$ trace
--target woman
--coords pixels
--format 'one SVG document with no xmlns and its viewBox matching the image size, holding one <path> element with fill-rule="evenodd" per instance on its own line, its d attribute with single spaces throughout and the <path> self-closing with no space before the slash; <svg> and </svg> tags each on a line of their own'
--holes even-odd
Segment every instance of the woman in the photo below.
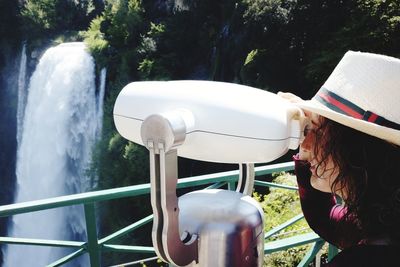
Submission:
<svg viewBox="0 0 400 267">
<path fill-rule="evenodd" d="M 302 108 L 309 120 L 304 132 L 304 139 L 301 143 L 299 153 L 294 159 L 301 203 L 304 215 L 311 228 L 324 239 L 343 250 L 327 266 L 400 266 L 400 201 L 400 119 L 400 59 L 374 54 L 348 51 L 323 86 L 312 100 L 304 101 L 290 93 L 280 93 L 280 95 Z M 342 204 L 337 203 L 338 196 Z"/>
</svg>

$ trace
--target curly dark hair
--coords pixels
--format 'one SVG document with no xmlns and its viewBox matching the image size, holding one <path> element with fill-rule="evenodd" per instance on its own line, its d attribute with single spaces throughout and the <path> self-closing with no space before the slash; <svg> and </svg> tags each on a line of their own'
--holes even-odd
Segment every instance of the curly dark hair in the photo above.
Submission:
<svg viewBox="0 0 400 267">
<path fill-rule="evenodd" d="M 315 138 L 314 155 L 317 155 L 318 168 L 323 172 L 327 171 L 324 162 L 331 157 L 338 176 L 332 185 L 332 192 L 340 191 L 347 210 L 346 219 L 355 220 L 363 238 L 389 237 L 392 242 L 399 243 L 400 237 L 400 147 L 380 139 L 353 129 L 328 119 L 321 118 L 321 124 L 315 131 Z"/>
</svg>

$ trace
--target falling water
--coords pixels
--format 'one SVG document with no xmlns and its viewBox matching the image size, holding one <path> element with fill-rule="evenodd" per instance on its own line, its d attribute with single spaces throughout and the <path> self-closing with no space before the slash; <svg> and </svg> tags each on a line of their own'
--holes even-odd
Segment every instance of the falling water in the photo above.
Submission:
<svg viewBox="0 0 400 267">
<path fill-rule="evenodd" d="M 23 124 L 20 147 L 17 153 L 17 167 L 16 171 L 17 179 L 16 202 L 21 202 L 58 196 L 86 191 L 88 183 L 85 173 L 91 158 L 91 150 L 99 128 L 98 123 L 98 108 L 95 93 L 95 79 L 93 58 L 85 50 L 84 43 L 67 43 L 48 49 L 40 60 L 30 80 Z M 82 206 L 73 206 L 68 208 L 58 209 L 13 216 L 9 235 L 15 237 L 84 241 L 86 235 L 83 211 Z M 68 253 L 66 249 L 26 246 L 9 245 L 6 249 L 4 265 L 8 267 L 21 266 L 44 266 Z M 74 266 L 88 266 L 84 258 L 82 262 L 74 263 Z"/>
<path fill-rule="evenodd" d="M 23 119 L 24 111 L 26 103 L 26 66 L 27 62 L 26 49 L 26 43 L 24 43 L 22 49 L 19 69 L 18 82 L 18 96 L 17 117 L 17 142 L 18 146 L 19 146 L 21 142 L 22 128 Z"/>
<path fill-rule="evenodd" d="M 100 73 L 100 88 L 98 96 L 97 105 L 97 116 L 98 120 L 97 125 L 99 127 L 97 130 L 98 135 L 101 135 L 102 128 L 103 112 L 104 97 L 105 93 L 106 77 L 106 72 L 107 74 L 106 68 L 102 68 L 101 72 Z"/>
<path fill-rule="evenodd" d="M 190 9 L 188 4 L 187 1 L 181 0 L 175 0 L 174 3 L 174 10 L 181 11 L 188 10 Z"/>
</svg>

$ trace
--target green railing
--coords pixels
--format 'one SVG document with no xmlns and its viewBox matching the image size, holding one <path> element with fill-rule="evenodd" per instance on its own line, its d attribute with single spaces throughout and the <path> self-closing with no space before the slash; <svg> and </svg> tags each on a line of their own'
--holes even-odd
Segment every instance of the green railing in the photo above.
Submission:
<svg viewBox="0 0 400 267">
<path fill-rule="evenodd" d="M 150 215 L 135 222 L 130 225 L 107 236 L 101 238 L 97 236 L 96 213 L 95 205 L 100 202 L 149 194 L 150 190 L 150 184 L 137 185 L 98 191 L 65 196 L 0 206 L 0 217 L 39 211 L 75 205 L 83 205 L 86 223 L 87 241 L 83 242 L 59 240 L 52 240 L 34 239 L 10 237 L 0 237 L 0 243 L 57 247 L 66 247 L 74 249 L 74 252 L 48 265 L 49 266 L 60 266 L 86 253 L 89 255 L 90 263 L 92 267 L 100 266 L 101 253 L 108 252 L 150 254 L 155 255 L 154 247 L 144 246 L 131 246 L 115 244 L 115 240 L 127 234 L 152 221 L 153 216 Z M 314 243 L 298 266 L 306 266 L 312 261 L 323 246 L 324 242 L 319 236 L 312 232 L 265 243 L 264 253 L 271 253 L 306 244 Z M 187 178 L 182 178 L 178 180 L 177 188 L 186 188 L 198 186 L 205 186 L 210 185 L 206 188 L 219 188 L 227 185 L 229 189 L 234 189 L 236 181 L 238 180 L 238 171 L 224 172 Z M 276 164 L 258 167 L 255 168 L 256 177 L 282 171 L 289 171 L 293 170 L 293 162 Z M 267 239 L 303 218 L 301 214 L 276 227 L 265 234 L 265 239 Z M 255 186 L 276 187 L 292 190 L 297 190 L 296 187 L 255 180 Z M 330 246 L 329 251 L 328 259 L 334 256 L 337 252 L 336 247 Z"/>
</svg>

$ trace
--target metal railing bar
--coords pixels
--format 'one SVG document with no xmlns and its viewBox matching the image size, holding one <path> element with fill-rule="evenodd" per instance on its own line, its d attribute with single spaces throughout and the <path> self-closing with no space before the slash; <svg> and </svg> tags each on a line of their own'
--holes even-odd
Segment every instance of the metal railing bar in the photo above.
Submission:
<svg viewBox="0 0 400 267">
<path fill-rule="evenodd" d="M 103 250 L 108 251 L 124 252 L 143 253 L 151 253 L 155 254 L 155 252 L 154 247 L 138 246 L 120 245 L 108 244 L 104 244 L 103 246 Z"/>
<path fill-rule="evenodd" d="M 47 267 L 54 267 L 61 266 L 66 263 L 86 253 L 86 250 L 82 248 L 54 262 L 46 266 Z"/>
<path fill-rule="evenodd" d="M 311 243 L 322 240 L 316 233 L 312 232 L 313 233 L 308 233 L 283 239 L 278 240 L 265 243 L 264 248 L 264 253 L 267 254 L 282 250 L 285 250 L 292 247 L 299 246 L 306 244 Z"/>
<path fill-rule="evenodd" d="M 206 189 L 216 189 L 220 188 L 228 183 L 226 182 L 219 182 L 214 184 L 213 184 L 205 188 Z"/>
<path fill-rule="evenodd" d="M 296 266 L 298 267 L 305 267 L 309 265 L 311 261 L 312 261 L 323 246 L 325 242 L 326 241 L 322 240 L 314 243 L 313 245 L 306 254 L 303 258 L 301 262 Z"/>
<path fill-rule="evenodd" d="M 258 186 L 271 187 L 279 188 L 284 189 L 294 190 L 298 190 L 298 187 L 275 183 L 262 181 L 256 180 L 255 180 L 254 184 Z"/>
<path fill-rule="evenodd" d="M 304 227 L 299 229 L 298 229 L 285 232 L 274 234 L 273 237 L 280 237 L 284 236 L 291 235 L 294 233 L 301 233 L 301 232 L 303 233 L 310 232 L 311 228 L 309 227 Z"/>
<path fill-rule="evenodd" d="M 287 162 L 274 164 L 269 165 L 259 166 L 255 168 L 255 175 L 258 176 L 262 175 L 271 174 L 277 172 L 289 171 L 294 170 L 294 163 L 292 160 L 291 162 Z"/>
<path fill-rule="evenodd" d="M 110 235 L 103 238 L 98 241 L 99 245 L 101 245 L 112 241 L 123 235 L 124 235 L 140 227 L 141 226 L 146 224 L 153 220 L 153 214 L 150 215 L 136 222 L 117 231 Z"/>
<path fill-rule="evenodd" d="M 85 215 L 88 238 L 88 242 L 64 241 L 4 237 L 0 237 L 0 243 L 19 244 L 45 246 L 68 247 L 78 248 L 80 249 L 56 261 L 48 266 L 59 266 L 87 252 L 89 253 L 91 266 L 95 267 L 100 266 L 100 253 L 102 250 L 120 252 L 155 253 L 154 247 L 116 245 L 107 243 L 134 230 L 142 225 L 151 221 L 152 215 L 144 218 L 98 241 L 95 214 L 95 202 L 131 197 L 149 194 L 150 190 L 150 183 L 103 190 L 32 201 L 0 206 L 0 217 L 49 209 L 67 206 L 83 204 L 85 209 Z M 230 171 L 178 179 L 177 188 L 184 188 L 210 184 L 209 188 L 217 188 L 227 184 L 231 186 L 238 180 L 239 174 L 239 170 Z M 274 172 L 287 171 L 293 170 L 293 162 L 255 167 L 255 176 L 270 174 Z M 302 239 L 287 238 L 278 250 L 282 250 L 289 242 L 294 246 L 311 242 L 313 237 L 302 235 Z M 293 187 L 260 181 L 256 181 L 256 185 L 279 187 L 289 189 L 296 189 Z M 281 243 L 273 243 L 277 247 Z M 269 249 L 274 249 L 271 245 Z"/>
<path fill-rule="evenodd" d="M 160 259 L 156 256 L 157 257 L 152 257 L 139 260 L 131 262 L 115 265 L 109 266 L 107 267 L 121 267 L 130 266 L 143 263 L 156 260 Z"/>
<path fill-rule="evenodd" d="M 39 200 L 30 201 L 7 205 L 0 206 L 0 217 L 8 216 L 18 214 L 31 212 L 74 205 L 90 203 L 100 201 L 110 200 L 119 198 L 130 197 L 141 195 L 149 193 L 150 185 L 148 184 L 137 185 L 96 191 L 77 194 L 57 197 Z"/>
<path fill-rule="evenodd" d="M 183 188 L 201 185 L 209 184 L 213 183 L 222 182 L 237 181 L 239 173 L 238 169 L 232 171 L 228 171 L 210 174 L 178 179 L 177 189 L 178 188 Z"/>
<path fill-rule="evenodd" d="M 0 217 L 55 208 L 88 203 L 115 199 L 120 198 L 131 197 L 148 194 L 150 191 L 150 184 L 139 184 L 141 185 L 136 185 L 103 190 L 83 193 L 52 198 L 18 203 L 14 204 L 0 206 Z M 183 188 L 219 182 L 233 182 L 238 179 L 239 171 L 237 170 L 210 174 L 186 178 L 182 178 L 178 179 L 177 188 Z M 282 163 L 257 167 L 255 169 L 256 175 L 261 175 L 293 169 L 293 162 L 288 162 L 286 163 Z M 256 181 L 256 183 L 262 184 L 266 182 Z"/>
<path fill-rule="evenodd" d="M 142 195 L 149 194 L 150 190 L 150 183 L 103 190 L 70 195 L 51 198 L 6 205 L 0 206 L 0 217 L 43 210 L 68 206 L 109 200 Z M 218 173 L 186 178 L 182 178 L 178 179 L 177 188 L 184 188 L 201 185 L 219 182 L 227 182 L 237 180 L 238 176 L 238 170 Z"/>
<path fill-rule="evenodd" d="M 100 251 L 97 236 L 97 232 L 96 219 L 95 208 L 94 203 L 84 204 L 85 217 L 87 234 L 88 245 L 87 246 L 87 250 L 89 254 L 90 262 L 90 266 L 93 267 L 100 267 Z"/>
<path fill-rule="evenodd" d="M 284 223 L 280 225 L 275 227 L 266 233 L 265 232 L 264 238 L 267 239 L 274 235 L 275 234 L 279 232 L 285 228 L 295 223 L 305 217 L 304 216 L 302 213 L 301 213 L 290 219 Z"/>
<path fill-rule="evenodd" d="M 37 239 L 27 238 L 5 237 L 0 237 L 0 243 L 14 244 L 23 245 L 32 245 L 41 246 L 60 247 L 81 248 L 85 246 L 86 244 L 85 242 L 71 241 L 55 240 Z"/>
<path fill-rule="evenodd" d="M 237 190 L 236 189 L 236 185 L 235 181 L 232 181 L 228 183 L 228 190 L 233 191 Z"/>
</svg>

